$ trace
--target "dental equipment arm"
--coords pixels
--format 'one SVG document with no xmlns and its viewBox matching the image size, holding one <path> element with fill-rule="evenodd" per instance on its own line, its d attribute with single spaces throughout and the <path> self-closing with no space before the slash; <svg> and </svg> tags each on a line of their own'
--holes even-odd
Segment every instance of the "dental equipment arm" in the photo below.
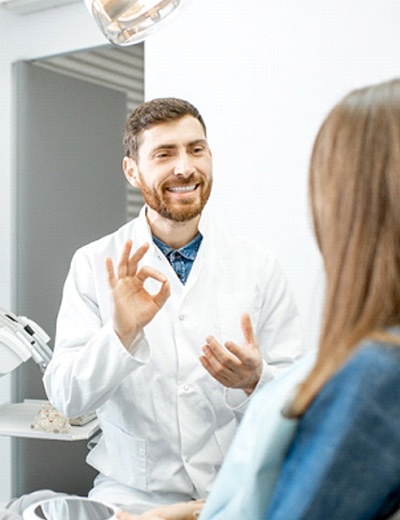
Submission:
<svg viewBox="0 0 400 520">
<path fill-rule="evenodd" d="M 50 338 L 44 330 L 35 322 L 23 316 L 18 316 L 0 307 L 0 377 L 1 377 L 11 372 L 24 362 L 31 358 L 38 365 L 43 373 L 44 373 L 52 357 L 52 351 L 47 344 Z M 79 417 L 68 419 L 64 416 L 48 403 L 45 402 L 40 409 L 34 422 L 31 426 L 32 429 L 57 433 L 68 433 L 70 426 L 82 426 L 94 419 L 97 415 L 94 413 Z"/>
<path fill-rule="evenodd" d="M 44 372 L 52 356 L 52 351 L 47 344 L 50 338 L 42 328 L 35 322 L 23 316 L 17 316 L 11 312 L 7 311 L 0 307 L 0 377 L 11 372 L 21 364 L 31 358 L 40 368 L 42 372 Z"/>
</svg>

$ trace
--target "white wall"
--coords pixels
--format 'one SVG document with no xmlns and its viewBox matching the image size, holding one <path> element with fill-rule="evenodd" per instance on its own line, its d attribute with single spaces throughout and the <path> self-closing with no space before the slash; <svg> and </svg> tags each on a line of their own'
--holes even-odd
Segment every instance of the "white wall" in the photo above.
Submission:
<svg viewBox="0 0 400 520">
<path fill-rule="evenodd" d="M 306 189 L 307 164 L 312 141 L 323 116 L 336 100 L 352 88 L 400 75 L 400 61 L 398 53 L 400 46 L 400 3 L 396 0 L 253 0 L 247 3 L 224 0 L 188 0 L 180 15 L 146 41 L 146 98 L 171 95 L 187 98 L 199 107 L 206 120 L 215 160 L 215 185 L 211 205 L 218 218 L 229 226 L 265 242 L 278 256 L 288 275 L 304 319 L 309 322 L 315 311 L 315 283 L 319 266 L 319 258 L 312 238 L 308 216 Z M 0 111 L 1 115 L 0 136 L 0 305 L 10 308 L 12 291 L 11 268 L 12 230 L 12 115 L 11 64 L 16 61 L 92 47 L 106 43 L 81 3 L 25 16 L 19 16 L 0 10 Z M 9 496 L 9 443 L 4 438 L 0 445 L 0 502 Z M 1 382 L 0 401 L 8 398 L 8 384 Z"/>
<path fill-rule="evenodd" d="M 319 257 L 313 239 L 309 220 L 306 182 L 308 161 L 313 139 L 322 119 L 333 104 L 350 89 L 400 75 L 400 60 L 398 50 L 400 46 L 400 3 L 396 0 L 253 0 L 249 3 L 224 0 L 188 0 L 180 16 L 146 42 L 146 98 L 174 95 L 186 98 L 199 107 L 207 123 L 215 161 L 215 183 L 212 205 L 220 220 L 247 234 L 260 239 L 276 253 L 288 275 L 311 340 L 315 335 L 315 286 L 319 270 Z"/>
</svg>

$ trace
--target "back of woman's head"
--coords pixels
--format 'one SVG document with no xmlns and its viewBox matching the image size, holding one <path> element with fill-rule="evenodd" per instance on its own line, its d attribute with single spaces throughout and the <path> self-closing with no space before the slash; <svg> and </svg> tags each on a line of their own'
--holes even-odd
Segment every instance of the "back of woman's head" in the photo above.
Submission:
<svg viewBox="0 0 400 520">
<path fill-rule="evenodd" d="M 300 408 L 304 408 L 319 389 L 350 354 L 362 338 L 380 335 L 389 326 L 400 324 L 400 79 L 354 91 L 346 96 L 328 115 L 316 138 L 311 158 L 309 184 L 311 204 L 315 233 L 324 261 L 326 276 L 326 297 L 317 365 L 300 392 L 298 402 L 304 397 Z"/>
</svg>

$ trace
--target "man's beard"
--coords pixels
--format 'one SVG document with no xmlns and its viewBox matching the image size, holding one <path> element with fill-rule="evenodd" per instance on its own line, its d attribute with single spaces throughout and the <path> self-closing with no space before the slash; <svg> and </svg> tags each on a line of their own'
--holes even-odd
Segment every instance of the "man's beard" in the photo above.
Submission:
<svg viewBox="0 0 400 520">
<path fill-rule="evenodd" d="M 149 207 L 163 217 L 175 222 L 183 222 L 191 220 L 196 217 L 201 213 L 209 198 L 212 186 L 212 178 L 206 184 L 202 178 L 196 180 L 196 176 L 194 175 L 187 179 L 183 179 L 173 185 L 168 184 L 169 187 L 180 186 L 198 185 L 193 197 L 180 200 L 172 200 L 165 188 L 161 185 L 157 190 L 148 186 L 139 171 L 140 187 L 144 200 Z M 200 189 L 200 199 L 197 192 Z M 192 200 L 196 197 L 196 201 Z"/>
</svg>

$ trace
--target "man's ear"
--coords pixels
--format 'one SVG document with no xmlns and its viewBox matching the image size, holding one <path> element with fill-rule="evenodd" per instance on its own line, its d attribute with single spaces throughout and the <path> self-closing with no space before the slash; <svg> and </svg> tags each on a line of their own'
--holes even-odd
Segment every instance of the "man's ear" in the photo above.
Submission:
<svg viewBox="0 0 400 520">
<path fill-rule="evenodd" d="M 140 182 L 138 174 L 138 170 L 136 162 L 131 157 L 125 156 L 122 164 L 124 173 L 127 180 L 131 185 L 137 188 L 140 188 Z"/>
</svg>

